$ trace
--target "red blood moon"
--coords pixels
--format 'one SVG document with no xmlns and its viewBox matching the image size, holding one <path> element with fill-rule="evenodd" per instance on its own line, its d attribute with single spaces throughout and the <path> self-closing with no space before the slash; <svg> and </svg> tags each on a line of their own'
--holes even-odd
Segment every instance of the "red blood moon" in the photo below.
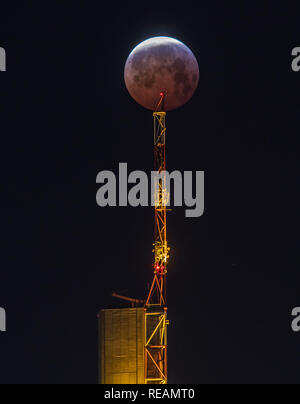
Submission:
<svg viewBox="0 0 300 404">
<path fill-rule="evenodd" d="M 164 107 L 165 112 L 178 108 L 188 102 L 193 95 L 199 83 L 199 67 L 196 58 L 190 49 L 181 42 L 175 39 L 167 37 L 155 37 L 147 40 L 138 45 L 131 53 L 128 58 L 125 67 L 124 77 L 126 86 L 132 98 L 145 108 L 155 111 L 162 93 L 165 95 Z"/>
</svg>

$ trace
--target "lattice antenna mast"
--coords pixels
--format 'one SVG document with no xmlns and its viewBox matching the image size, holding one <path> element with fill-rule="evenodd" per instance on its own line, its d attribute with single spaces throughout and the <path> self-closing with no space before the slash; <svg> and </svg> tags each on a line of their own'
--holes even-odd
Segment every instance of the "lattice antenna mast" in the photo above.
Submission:
<svg viewBox="0 0 300 404">
<path fill-rule="evenodd" d="M 154 184 L 154 188 L 155 220 L 154 259 L 154 279 L 148 297 L 146 305 L 151 305 L 166 306 L 166 281 L 167 269 L 169 258 L 169 250 L 167 239 L 167 208 L 169 197 L 166 181 L 166 113 L 163 111 L 164 107 L 164 101 L 165 95 L 161 93 L 159 102 L 157 107 L 157 111 L 153 113 L 154 121 L 154 170 L 157 174 L 157 179 Z"/>
<path fill-rule="evenodd" d="M 167 208 L 169 197 L 166 184 L 166 112 L 164 112 L 164 106 L 165 94 L 161 92 L 159 102 L 156 110 L 153 114 L 154 120 L 154 169 L 157 174 L 157 180 L 154 184 L 155 225 L 154 254 L 154 278 L 148 296 L 145 307 L 146 318 L 145 343 L 145 378 L 146 384 L 167 384 L 167 327 L 168 323 L 167 318 L 166 281 L 169 256 L 169 249 L 167 241 Z"/>
</svg>

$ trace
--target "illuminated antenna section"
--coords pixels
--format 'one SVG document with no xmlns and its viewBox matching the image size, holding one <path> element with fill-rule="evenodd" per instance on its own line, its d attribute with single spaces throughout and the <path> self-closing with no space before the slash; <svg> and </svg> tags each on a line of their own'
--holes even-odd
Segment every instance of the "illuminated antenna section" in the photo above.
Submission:
<svg viewBox="0 0 300 404">
<path fill-rule="evenodd" d="M 169 200 L 169 196 L 166 186 L 166 114 L 163 110 L 165 97 L 164 93 L 161 93 L 156 112 L 153 113 L 154 121 L 154 169 L 157 174 L 157 179 L 154 184 L 155 224 L 154 255 L 154 277 L 145 306 L 145 384 L 167 384 L 167 327 L 168 323 L 167 318 L 166 283 L 167 268 L 169 260 L 169 249 L 167 239 L 167 207 Z"/>
<path fill-rule="evenodd" d="M 155 171 L 157 174 L 157 178 L 154 184 L 155 217 L 155 239 L 153 252 L 155 257 L 154 262 L 154 266 L 155 272 L 163 272 L 167 273 L 167 266 L 169 259 L 169 249 L 167 241 L 167 208 L 169 201 L 169 195 L 166 184 L 166 126 L 165 124 L 166 112 L 154 112 L 154 147 Z"/>
</svg>

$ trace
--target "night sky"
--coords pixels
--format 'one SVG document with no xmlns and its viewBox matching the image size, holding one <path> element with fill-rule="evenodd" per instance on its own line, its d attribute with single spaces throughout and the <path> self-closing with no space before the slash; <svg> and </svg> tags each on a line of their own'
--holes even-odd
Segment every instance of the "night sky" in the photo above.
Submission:
<svg viewBox="0 0 300 404">
<path fill-rule="evenodd" d="M 123 70 L 129 52 L 142 40 L 159 35 L 175 37 L 191 48 L 200 64 L 200 83 L 196 94 L 186 106 L 168 114 L 167 162 L 169 170 L 205 170 L 205 215 L 200 218 L 185 219 L 184 208 L 175 208 L 169 216 L 168 228 L 171 257 L 168 276 L 169 336 L 169 383 L 299 383 L 300 359 L 300 335 L 291 331 L 291 309 L 300 306 L 300 194 L 299 187 L 300 119 L 300 74 L 291 70 L 291 50 L 300 45 L 300 7 L 267 1 L 236 2 L 220 1 L 153 4 L 83 2 L 20 2 L 16 5 L 1 4 L 0 44 L 7 52 L 7 73 L 0 73 L 1 189 L 1 222 L 0 307 L 6 308 L 8 333 L 0 333 L 0 383 L 98 383 L 97 312 L 118 302 L 110 296 L 114 292 L 145 299 L 152 274 L 153 208 L 99 208 L 96 204 L 96 174 L 102 170 L 117 171 L 119 162 L 127 162 L 130 170 L 151 171 L 153 164 L 152 114 L 134 102 L 125 88 Z"/>
</svg>

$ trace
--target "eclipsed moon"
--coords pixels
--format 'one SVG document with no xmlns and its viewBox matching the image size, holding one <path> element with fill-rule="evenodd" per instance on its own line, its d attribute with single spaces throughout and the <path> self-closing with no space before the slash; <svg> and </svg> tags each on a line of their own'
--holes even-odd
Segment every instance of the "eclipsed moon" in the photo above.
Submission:
<svg viewBox="0 0 300 404">
<path fill-rule="evenodd" d="M 162 92 L 165 94 L 164 108 L 165 112 L 178 108 L 188 102 L 193 95 L 199 83 L 199 67 L 196 58 L 190 49 L 181 42 L 175 39 L 167 37 L 155 37 L 147 40 L 138 45 L 131 53 L 128 58 L 125 67 L 124 77 L 126 86 L 132 98 L 145 108 L 155 111 Z"/>
</svg>

